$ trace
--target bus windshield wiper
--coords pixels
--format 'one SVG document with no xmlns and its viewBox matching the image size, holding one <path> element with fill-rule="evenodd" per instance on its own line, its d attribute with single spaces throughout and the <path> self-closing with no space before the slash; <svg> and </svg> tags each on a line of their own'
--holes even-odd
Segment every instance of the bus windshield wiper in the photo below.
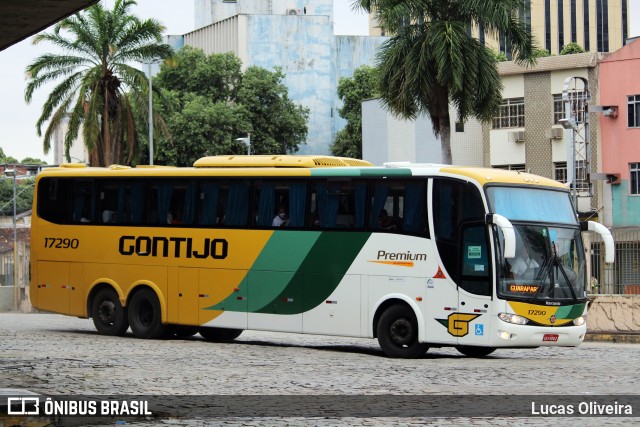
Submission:
<svg viewBox="0 0 640 427">
<path fill-rule="evenodd" d="M 567 285 L 574 301 L 578 301 L 573 287 L 571 283 L 565 270 L 564 265 L 561 258 L 557 256 L 555 248 L 555 244 L 552 243 L 553 251 L 553 262 L 556 266 L 556 270 L 559 270 Z"/>
</svg>

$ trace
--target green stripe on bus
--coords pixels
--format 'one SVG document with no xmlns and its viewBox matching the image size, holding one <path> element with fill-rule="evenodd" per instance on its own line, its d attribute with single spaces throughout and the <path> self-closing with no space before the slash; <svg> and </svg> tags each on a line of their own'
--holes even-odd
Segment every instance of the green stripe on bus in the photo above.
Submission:
<svg viewBox="0 0 640 427">
<path fill-rule="evenodd" d="M 556 318 L 561 319 L 574 319 L 582 315 L 584 311 L 585 305 L 583 302 L 583 304 L 579 304 L 567 306 L 563 306 L 559 307 L 555 314 Z"/>
<path fill-rule="evenodd" d="M 263 313 L 294 314 L 302 313 L 311 309 L 325 301 L 337 287 L 368 239 L 372 233 L 332 232 L 324 232 L 317 241 L 287 287 L 269 304 L 256 311 Z"/>
<path fill-rule="evenodd" d="M 248 311 L 253 312 L 273 302 L 274 298 L 286 288 L 320 235 L 320 232 L 289 231 L 275 231 L 265 245 L 249 271 L 246 277 L 239 286 L 239 293 L 234 293 L 219 303 L 207 308 L 213 310 L 224 309 L 228 311 Z M 238 303 L 237 298 L 239 294 L 247 295 L 248 308 L 244 303 Z"/>
<path fill-rule="evenodd" d="M 372 176 L 397 176 L 408 177 L 412 176 L 411 170 L 407 168 L 381 168 L 377 169 L 373 168 L 374 169 L 363 169 L 361 172 L 361 176 L 365 177 Z"/>
</svg>

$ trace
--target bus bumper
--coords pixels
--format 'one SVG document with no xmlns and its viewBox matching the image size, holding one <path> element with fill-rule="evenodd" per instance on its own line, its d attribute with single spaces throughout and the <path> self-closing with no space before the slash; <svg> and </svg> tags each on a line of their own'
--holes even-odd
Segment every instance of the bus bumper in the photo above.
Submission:
<svg viewBox="0 0 640 427">
<path fill-rule="evenodd" d="M 583 341 L 587 330 L 586 325 L 578 326 L 550 327 L 519 325 L 510 324 L 505 322 L 499 322 L 496 329 L 496 333 L 492 338 L 491 346 L 498 347 L 528 347 L 551 346 L 579 346 Z"/>
</svg>

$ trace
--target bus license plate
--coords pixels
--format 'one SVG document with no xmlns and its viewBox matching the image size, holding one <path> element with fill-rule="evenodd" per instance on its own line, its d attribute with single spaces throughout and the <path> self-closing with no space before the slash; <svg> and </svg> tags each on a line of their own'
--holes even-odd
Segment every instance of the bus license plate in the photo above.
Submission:
<svg viewBox="0 0 640 427">
<path fill-rule="evenodd" d="M 559 335 L 557 334 L 545 334 L 544 333 L 542 342 L 557 342 L 559 337 Z"/>
</svg>

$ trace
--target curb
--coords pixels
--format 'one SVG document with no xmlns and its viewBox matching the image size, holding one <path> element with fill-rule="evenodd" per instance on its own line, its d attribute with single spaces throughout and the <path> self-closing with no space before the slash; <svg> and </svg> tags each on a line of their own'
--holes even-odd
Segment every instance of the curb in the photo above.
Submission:
<svg viewBox="0 0 640 427">
<path fill-rule="evenodd" d="M 635 344 L 640 343 L 640 333 L 636 332 L 631 332 L 627 333 L 623 332 L 600 332 L 596 333 L 587 333 L 584 340 L 586 342 L 602 342 L 625 343 L 633 343 Z"/>
</svg>

